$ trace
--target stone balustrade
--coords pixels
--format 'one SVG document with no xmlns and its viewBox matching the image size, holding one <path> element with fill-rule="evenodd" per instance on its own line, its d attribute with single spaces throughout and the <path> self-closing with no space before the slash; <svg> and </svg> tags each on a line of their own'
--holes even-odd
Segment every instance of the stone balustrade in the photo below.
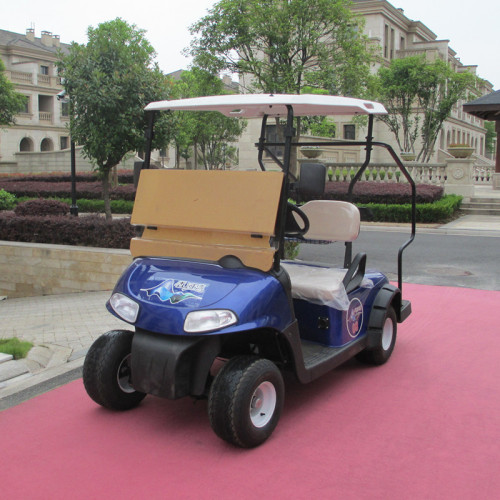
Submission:
<svg viewBox="0 0 500 500">
<path fill-rule="evenodd" d="M 443 163 L 428 164 L 411 161 L 403 163 L 416 184 L 428 184 L 442 186 L 446 193 L 460 194 L 468 198 L 473 191 L 473 185 L 492 185 L 495 170 L 494 166 L 479 162 L 474 158 L 459 159 L 447 157 Z M 300 159 L 300 163 L 309 163 L 313 161 L 326 165 L 332 181 L 349 181 L 354 177 L 361 167 L 363 163 L 341 163 L 327 156 L 313 160 L 307 159 Z M 372 163 L 366 170 L 361 180 L 367 181 L 388 183 L 401 182 L 408 182 L 394 163 Z"/>
</svg>

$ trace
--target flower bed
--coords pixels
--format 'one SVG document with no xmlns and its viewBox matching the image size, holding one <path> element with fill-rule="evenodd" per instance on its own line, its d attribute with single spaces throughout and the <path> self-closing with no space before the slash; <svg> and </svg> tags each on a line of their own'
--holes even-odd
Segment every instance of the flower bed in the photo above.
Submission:
<svg viewBox="0 0 500 500">
<path fill-rule="evenodd" d="M 55 198 L 53 197 L 65 198 L 70 197 L 71 191 L 71 182 L 65 181 L 59 182 L 16 180 L 0 180 L 0 187 L 17 197 L 48 198 Z M 102 199 L 102 185 L 100 181 L 92 182 L 78 182 L 76 186 L 78 196 L 83 198 L 92 199 Z M 135 187 L 131 184 L 127 184 L 111 189 L 110 194 L 110 198 L 115 200 L 119 199 L 133 201 L 135 197 Z"/>
<path fill-rule="evenodd" d="M 355 187 L 353 193 L 353 202 L 362 204 L 373 203 L 402 204 L 410 202 L 411 194 L 410 184 L 394 183 L 358 182 Z M 431 203 L 443 198 L 443 187 L 424 184 L 420 184 L 416 186 L 416 199 L 417 203 Z M 349 182 L 326 182 L 325 194 L 320 198 L 335 200 L 348 201 L 348 192 Z"/>
<path fill-rule="evenodd" d="M 0 216 L 0 240 L 23 242 L 42 243 L 124 249 L 128 249 L 130 245 L 130 240 L 136 233 L 136 229 L 130 225 L 130 218 L 115 219 L 107 222 L 104 217 L 96 216 L 75 217 L 71 216 L 19 216 L 12 212 L 2 212 Z"/>
</svg>

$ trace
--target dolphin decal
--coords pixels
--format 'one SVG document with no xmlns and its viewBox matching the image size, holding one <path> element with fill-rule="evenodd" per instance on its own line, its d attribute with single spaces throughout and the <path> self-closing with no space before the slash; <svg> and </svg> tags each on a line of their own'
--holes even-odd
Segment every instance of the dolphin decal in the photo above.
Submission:
<svg viewBox="0 0 500 500">
<path fill-rule="evenodd" d="M 202 300 L 205 285 L 192 284 L 184 281 L 185 282 L 176 281 L 172 279 L 167 279 L 160 284 L 150 289 L 141 289 L 141 292 L 146 292 L 148 297 L 156 296 L 163 302 L 169 302 L 172 304 L 176 304 L 189 299 Z M 186 290 L 188 288 L 201 291 L 201 296 Z M 186 287 L 186 284 L 193 285 Z"/>
</svg>

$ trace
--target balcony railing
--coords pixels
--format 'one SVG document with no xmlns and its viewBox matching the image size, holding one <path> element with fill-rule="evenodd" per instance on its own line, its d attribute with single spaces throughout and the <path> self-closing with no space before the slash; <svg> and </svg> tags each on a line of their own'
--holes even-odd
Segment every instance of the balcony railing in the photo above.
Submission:
<svg viewBox="0 0 500 500">
<path fill-rule="evenodd" d="M 50 112 L 46 112 L 40 111 L 39 114 L 39 120 L 42 122 L 48 122 L 52 123 L 52 113 Z"/>
<path fill-rule="evenodd" d="M 37 80 L 39 85 L 46 85 L 50 86 L 51 84 L 51 78 L 49 75 L 39 74 L 38 73 Z"/>
<path fill-rule="evenodd" d="M 26 72 L 15 71 L 11 71 L 11 77 L 12 81 L 31 84 L 33 83 L 33 77 L 32 73 Z"/>
</svg>

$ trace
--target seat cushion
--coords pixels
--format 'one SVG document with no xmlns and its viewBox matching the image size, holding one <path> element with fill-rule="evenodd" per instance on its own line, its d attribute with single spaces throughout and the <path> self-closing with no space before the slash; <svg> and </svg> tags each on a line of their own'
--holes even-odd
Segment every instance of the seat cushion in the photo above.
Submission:
<svg viewBox="0 0 500 500">
<path fill-rule="evenodd" d="M 343 283 L 343 279 L 346 273 L 346 269 L 342 269 L 300 264 L 291 262 L 281 262 L 281 266 L 287 272 L 290 277 L 292 288 L 292 297 L 295 299 L 300 299 L 321 305 L 326 305 L 341 310 L 347 310 L 349 306 L 349 300 Z"/>
</svg>

